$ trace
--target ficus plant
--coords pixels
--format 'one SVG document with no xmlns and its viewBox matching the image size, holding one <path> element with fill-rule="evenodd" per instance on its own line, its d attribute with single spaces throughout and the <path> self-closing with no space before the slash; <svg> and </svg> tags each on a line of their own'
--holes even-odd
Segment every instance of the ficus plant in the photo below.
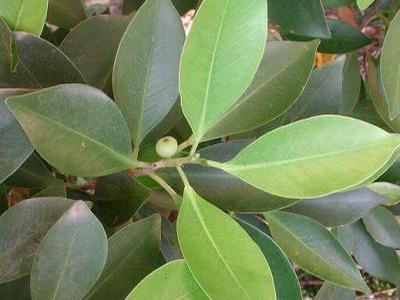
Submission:
<svg viewBox="0 0 400 300">
<path fill-rule="evenodd" d="M 121 15 L 110 14 L 109 8 L 99 4 L 87 6 L 80 0 L 0 0 L 0 299 L 66 300 L 133 299 L 239 299 L 298 300 L 303 298 L 299 277 L 307 273 L 321 280 L 322 285 L 315 298 L 321 300 L 353 299 L 376 291 L 364 280 L 366 274 L 387 282 L 391 292 L 400 284 L 400 227 L 398 218 L 400 203 L 400 5 L 399 1 L 313 0 L 202 0 L 124 0 Z M 194 16 L 190 31 L 184 28 L 180 17 L 190 11 Z"/>
</svg>

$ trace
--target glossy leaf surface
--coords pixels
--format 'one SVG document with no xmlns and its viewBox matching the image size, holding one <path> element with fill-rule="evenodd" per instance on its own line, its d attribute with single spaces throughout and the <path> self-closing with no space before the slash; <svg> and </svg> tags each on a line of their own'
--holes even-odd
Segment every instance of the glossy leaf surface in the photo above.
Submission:
<svg viewBox="0 0 400 300">
<path fill-rule="evenodd" d="M 58 220 L 42 240 L 35 255 L 32 268 L 31 281 L 31 294 L 33 300 L 51 299 L 80 300 L 95 283 L 99 277 L 104 267 L 107 256 L 107 237 L 101 224 L 90 211 L 86 204 L 82 200 L 74 203 L 70 209 Z"/>
<path fill-rule="evenodd" d="M 156 270 L 141 281 L 129 295 L 126 300 L 154 299 L 155 300 L 177 300 L 181 299 L 192 300 L 204 300 L 209 299 L 203 292 L 192 275 L 184 260 L 177 260 L 166 264 Z"/>
<path fill-rule="evenodd" d="M 240 98 L 250 84 L 262 59 L 267 33 L 267 0 L 255 0 L 250 3 L 239 0 L 224 0 L 218 1 L 204 0 L 197 13 L 190 32 L 185 44 L 180 67 L 180 90 L 183 112 L 194 133 L 195 144 L 199 143 L 211 125 L 217 121 L 231 106 L 234 102 Z"/>
<path fill-rule="evenodd" d="M 179 63 L 185 37 L 182 23 L 172 3 L 168 0 L 147 0 L 136 14 L 123 37 L 117 52 L 113 73 L 113 89 L 116 102 L 121 110 L 128 124 L 134 146 L 139 146 L 145 137 L 158 123 L 162 121 L 173 106 L 178 96 L 178 77 Z"/>
<path fill-rule="evenodd" d="M 217 137 L 226 136 L 242 132 L 248 131 L 266 124 L 276 118 L 287 110 L 292 105 L 302 92 L 308 80 L 314 64 L 315 54 L 319 41 L 314 41 L 310 42 L 268 42 L 265 51 L 263 59 L 252 83 L 245 93 L 221 118 L 218 122 L 211 126 L 204 139 L 212 139 Z M 285 89 L 281 88 L 282 81 L 286 83 Z"/>
<path fill-rule="evenodd" d="M 65 38 L 59 47 L 72 61 L 79 70 L 87 83 L 106 92 L 107 94 L 111 94 L 112 90 L 111 86 L 112 72 L 116 53 L 121 39 L 129 23 L 130 18 L 126 16 L 96 16 L 81 23 L 72 30 Z"/>
<path fill-rule="evenodd" d="M 389 108 L 389 113 L 390 119 L 394 119 L 395 117 L 399 116 L 400 112 L 400 45 L 400 10 L 391 23 L 385 38 L 382 52 L 381 65 L 381 71 L 382 81 Z"/>
<path fill-rule="evenodd" d="M 35 148 L 43 158 L 51 164 L 62 171 L 70 174 L 85 177 L 105 175 L 128 169 L 136 165 L 133 161 L 128 130 L 122 115 L 113 101 L 100 91 L 84 85 L 71 84 L 57 86 L 27 95 L 10 98 L 6 102 L 18 119 Z"/>
<path fill-rule="evenodd" d="M 243 150 L 232 160 L 222 165 L 217 165 L 227 172 L 266 192 L 288 198 L 310 198 L 327 195 L 336 192 L 342 191 L 362 184 L 379 171 L 389 162 L 400 144 L 400 137 L 386 132 L 379 128 L 358 120 L 346 117 L 324 115 L 299 121 L 274 130 L 266 134 Z M 341 132 L 339 137 L 336 132 Z"/>
<path fill-rule="evenodd" d="M 129 293 L 143 278 L 162 264 L 163 260 L 159 249 L 160 245 L 160 216 L 154 215 L 146 219 L 134 223 L 122 229 L 112 236 L 109 241 L 107 261 L 102 274 L 96 284 L 84 299 L 102 300 L 115 299 L 125 299 Z"/>
<path fill-rule="evenodd" d="M 28 32 L 32 33 L 36 35 L 40 35 L 42 31 L 45 21 L 47 13 L 48 5 L 48 0 L 20 0 L 6 1 L 2 0 L 4 1 L 0 1 L 0 15 L 8 24 L 10 28 L 14 31 L 21 31 Z"/>
<path fill-rule="evenodd" d="M 0 282 L 4 282 L 19 278 L 29 274 L 31 269 L 33 258 L 42 238 L 53 225 L 73 203 L 73 201 L 59 198 L 33 198 L 21 202 L 11 208 L 0 217 Z M 24 222 L 19 221 L 24 219 Z"/>
<path fill-rule="evenodd" d="M 178 238 L 183 254 L 192 273 L 208 296 L 215 299 L 276 299 L 274 281 L 268 264 L 259 248 L 236 222 L 222 211 L 200 198 L 191 187 L 185 187 L 183 201 L 178 218 L 177 224 Z M 208 267 L 204 268 L 205 263 Z"/>
<path fill-rule="evenodd" d="M 369 293 L 369 289 L 363 280 L 359 272 L 355 263 L 343 247 L 339 243 L 333 235 L 324 227 L 318 223 L 308 218 L 290 213 L 277 211 L 266 214 L 267 220 L 274 239 L 286 254 L 298 265 L 306 271 L 329 282 L 336 284 L 340 286 Z"/>
<path fill-rule="evenodd" d="M 384 205 L 389 206 L 395 205 L 399 203 L 400 201 L 400 186 L 387 182 L 374 182 L 368 186 L 368 188 L 376 193 L 381 195 L 387 199 L 384 204 Z"/>
</svg>

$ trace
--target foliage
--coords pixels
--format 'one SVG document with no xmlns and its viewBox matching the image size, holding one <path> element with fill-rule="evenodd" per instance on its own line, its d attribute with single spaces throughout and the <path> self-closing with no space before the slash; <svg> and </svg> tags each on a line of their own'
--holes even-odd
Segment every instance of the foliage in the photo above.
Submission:
<svg viewBox="0 0 400 300">
<path fill-rule="evenodd" d="M 87 7 L 79 0 L 0 0 L 0 299 L 87 299 L 238 299 L 301 300 L 302 294 L 298 269 L 322 280 L 316 299 L 353 299 L 374 289 L 364 278 L 365 273 L 400 286 L 400 226 L 398 216 L 400 209 L 400 6 L 387 1 L 327 0 L 323 1 L 235 0 L 172 1 L 168 0 L 124 0 L 123 16 L 109 15 L 107 8 L 98 5 Z M 180 16 L 195 8 L 193 24 L 186 38 Z"/>
</svg>

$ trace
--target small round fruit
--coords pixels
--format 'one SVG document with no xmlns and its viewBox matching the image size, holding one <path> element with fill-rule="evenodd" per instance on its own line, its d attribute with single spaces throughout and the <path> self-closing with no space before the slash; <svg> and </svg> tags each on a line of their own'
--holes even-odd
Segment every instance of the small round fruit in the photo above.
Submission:
<svg viewBox="0 0 400 300">
<path fill-rule="evenodd" d="M 156 151 L 159 156 L 163 158 L 170 158 L 175 155 L 178 149 L 178 145 L 177 141 L 174 137 L 168 136 L 162 138 L 157 142 L 156 147 Z"/>
</svg>

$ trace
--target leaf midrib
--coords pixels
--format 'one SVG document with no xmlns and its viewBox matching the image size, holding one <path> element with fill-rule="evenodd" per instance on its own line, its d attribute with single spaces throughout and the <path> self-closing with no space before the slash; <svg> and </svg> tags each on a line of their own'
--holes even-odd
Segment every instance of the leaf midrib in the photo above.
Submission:
<svg viewBox="0 0 400 300">
<path fill-rule="evenodd" d="M 225 260 L 218 247 L 209 231 L 203 218 L 200 210 L 196 203 L 195 197 L 196 197 L 194 193 L 191 189 L 188 189 L 190 202 L 195 213 L 207 237 L 210 241 L 218 257 L 225 267 L 227 269 L 228 273 L 237 284 L 240 289 L 241 290 L 242 290 L 247 299 L 253 299 L 248 294 L 237 278 L 228 264 Z"/>
<path fill-rule="evenodd" d="M 22 12 L 26 2 L 26 0 L 22 0 L 21 4 L 18 10 L 18 12 L 16 18 L 16 22 L 14 28 L 16 30 L 20 29 L 19 28 L 19 25 L 22 14 Z M 10 1 L 14 1 L 16 0 L 12 0 Z"/>
<path fill-rule="evenodd" d="M 340 154 L 346 153 L 350 153 L 362 150 L 370 149 L 378 147 L 384 147 L 391 144 L 388 142 L 386 143 L 375 143 L 371 145 L 362 147 L 356 147 L 351 150 L 347 150 L 337 151 L 310 156 L 301 157 L 299 158 L 289 159 L 277 161 L 272 161 L 263 163 L 253 164 L 236 164 L 234 163 L 230 165 L 230 163 L 236 161 L 236 157 L 224 165 L 224 170 L 229 172 L 229 171 L 233 172 L 237 171 L 255 169 L 273 167 L 280 166 L 293 163 L 300 162 L 312 159 L 316 159 L 333 156 Z M 400 144 L 400 139 L 397 146 L 392 148 L 397 148 Z M 392 137 L 385 137 L 386 140 Z M 400 138 L 400 136 L 396 137 Z"/>
<path fill-rule="evenodd" d="M 128 168 L 128 164 L 131 167 L 135 167 L 135 165 L 133 161 L 117 152 L 113 149 L 106 145 L 82 133 L 71 128 L 67 127 L 63 124 L 50 119 L 40 114 L 35 111 L 29 109 L 14 102 L 13 107 L 14 107 L 26 113 L 31 114 L 41 119 L 61 128 L 61 130 L 64 130 L 85 139 L 90 142 L 104 149 L 105 151 L 110 153 L 115 158 L 119 161 L 124 163 Z"/>
</svg>

